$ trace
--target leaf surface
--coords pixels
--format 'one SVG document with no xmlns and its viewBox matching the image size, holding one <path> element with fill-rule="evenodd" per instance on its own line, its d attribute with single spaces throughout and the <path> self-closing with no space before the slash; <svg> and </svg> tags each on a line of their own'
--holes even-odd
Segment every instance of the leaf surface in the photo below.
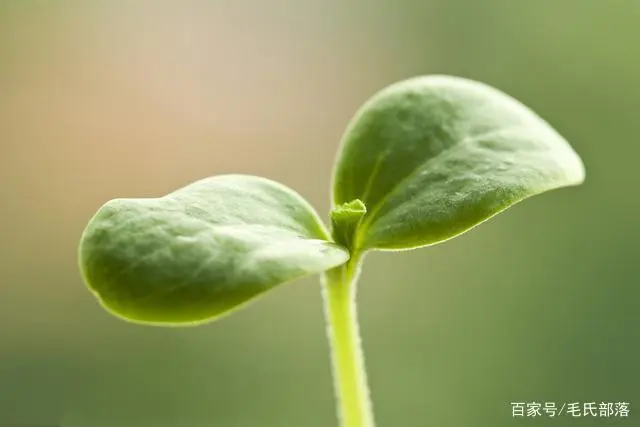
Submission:
<svg viewBox="0 0 640 427">
<path fill-rule="evenodd" d="M 390 250 L 410 249 L 440 242 L 462 233 L 527 197 L 556 188 L 580 184 L 584 180 L 585 172 L 581 160 L 564 138 L 545 121 L 517 100 L 487 85 L 462 78 L 446 76 L 428 76 L 410 79 L 390 86 L 376 94 L 359 111 L 349 125 L 342 142 L 333 176 L 333 205 L 339 206 L 357 199 L 364 203 L 367 212 L 361 221 L 354 246 L 359 250 L 375 249 Z"/>
<path fill-rule="evenodd" d="M 243 175 L 222 175 L 198 181 L 163 197 L 143 199 L 115 199 L 105 204 L 90 221 L 82 237 L 80 248 L 80 265 L 86 283 L 105 307 L 114 314 L 134 322 L 166 324 L 200 323 L 211 320 L 236 308 L 280 284 L 304 276 L 321 272 L 344 263 L 350 257 L 345 249 L 327 241 L 327 232 L 313 209 L 298 194 L 281 184 L 262 178 Z"/>
</svg>

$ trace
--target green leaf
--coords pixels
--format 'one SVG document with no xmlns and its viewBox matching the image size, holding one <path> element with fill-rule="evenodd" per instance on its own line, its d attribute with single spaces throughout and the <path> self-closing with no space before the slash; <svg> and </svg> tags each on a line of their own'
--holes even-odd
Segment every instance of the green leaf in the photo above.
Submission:
<svg viewBox="0 0 640 427">
<path fill-rule="evenodd" d="M 327 241 L 327 232 L 312 207 L 292 190 L 280 184 L 263 178 L 241 175 L 224 175 L 201 180 L 160 198 L 136 199 L 116 199 L 105 204 L 90 221 L 83 235 L 80 246 L 80 266 L 87 284 L 108 311 L 133 322 L 164 324 L 200 323 L 211 320 L 236 308 L 279 284 L 307 275 L 321 272 L 344 263 L 350 257 L 345 249 Z"/>
<path fill-rule="evenodd" d="M 440 242 L 460 234 L 527 197 L 560 187 L 580 184 L 584 179 L 584 168 L 580 159 L 567 142 L 546 122 L 515 99 L 487 85 L 456 77 L 442 76 L 427 76 L 396 83 L 378 93 L 362 107 L 350 124 L 343 139 L 333 177 L 333 204 L 339 206 L 357 199 L 364 203 L 367 213 L 361 220 L 354 245 L 356 250 L 378 249 L 389 250 L 410 249 Z"/>
</svg>

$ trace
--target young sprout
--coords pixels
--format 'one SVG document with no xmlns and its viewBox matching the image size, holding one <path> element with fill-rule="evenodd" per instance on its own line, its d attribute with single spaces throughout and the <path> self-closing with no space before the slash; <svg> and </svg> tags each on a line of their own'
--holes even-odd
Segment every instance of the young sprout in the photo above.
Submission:
<svg viewBox="0 0 640 427">
<path fill-rule="evenodd" d="M 331 227 L 330 233 L 314 210 L 301 196 L 282 184 L 260 177 L 244 175 L 221 175 L 200 180 L 159 198 L 111 200 L 101 207 L 88 224 L 80 242 L 79 261 L 84 280 L 106 310 L 127 321 L 157 325 L 194 325 L 212 321 L 233 311 L 280 284 L 311 274 L 321 274 L 341 427 L 374 427 L 358 329 L 355 300 L 357 277 L 365 254 L 373 250 L 393 251 L 419 248 L 454 238 L 527 197 L 557 188 L 582 184 L 585 174 L 583 163 L 567 142 L 546 122 L 515 99 L 485 84 L 450 76 L 424 76 L 393 84 L 373 96 L 357 113 L 346 130 L 333 171 Z"/>
</svg>

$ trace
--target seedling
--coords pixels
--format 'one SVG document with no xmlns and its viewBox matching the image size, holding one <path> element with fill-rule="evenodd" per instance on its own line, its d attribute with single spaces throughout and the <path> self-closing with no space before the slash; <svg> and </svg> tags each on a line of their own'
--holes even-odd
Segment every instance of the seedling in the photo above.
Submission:
<svg viewBox="0 0 640 427">
<path fill-rule="evenodd" d="M 131 322 L 164 326 L 195 325 L 210 322 L 234 311 L 280 284 L 311 274 L 321 274 L 340 423 L 344 427 L 370 427 L 374 425 L 358 330 L 355 299 L 357 278 L 365 255 L 371 250 L 392 251 L 420 248 L 441 242 L 461 234 L 529 196 L 557 188 L 581 184 L 585 175 L 583 164 L 571 147 L 550 125 L 518 101 L 485 84 L 450 76 L 417 77 L 389 86 L 372 97 L 355 115 L 344 135 L 333 172 L 330 232 L 311 206 L 292 189 L 268 179 L 246 175 L 221 175 L 199 180 L 160 198 L 114 199 L 102 206 L 90 221 L 80 241 L 80 267 L 88 287 L 109 312 Z"/>
</svg>

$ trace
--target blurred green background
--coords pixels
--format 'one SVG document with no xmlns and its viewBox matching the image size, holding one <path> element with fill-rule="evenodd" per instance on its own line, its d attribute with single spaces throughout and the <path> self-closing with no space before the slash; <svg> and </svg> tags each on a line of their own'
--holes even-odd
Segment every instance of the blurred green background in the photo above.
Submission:
<svg viewBox="0 0 640 427">
<path fill-rule="evenodd" d="M 59 423 L 66 427 L 171 427 L 336 426 L 332 388 L 319 285 L 315 277 L 279 288 L 258 303 L 218 323 L 192 329 L 163 329 L 131 325 L 107 315 L 83 286 L 76 264 L 77 242 L 88 219 L 105 200 L 118 197 L 158 196 L 205 176 L 233 172 L 262 175 L 286 183 L 310 200 L 323 213 L 328 212 L 330 170 L 341 134 L 352 114 L 373 92 L 397 80 L 421 74 L 444 73 L 474 78 L 498 87 L 532 107 L 568 138 L 587 164 L 587 182 L 581 187 L 555 191 L 526 201 L 458 239 L 416 252 L 370 254 L 364 268 L 359 296 L 361 324 L 377 420 L 380 427 L 638 425 L 640 397 L 640 279 L 640 197 L 638 171 L 640 113 L 640 2 L 632 0 L 412 0 L 343 2 L 338 0 L 226 1 L 0 1 L 0 415 L 0 424 Z M 629 419 L 511 418 L 511 402 L 631 402 Z"/>
</svg>

